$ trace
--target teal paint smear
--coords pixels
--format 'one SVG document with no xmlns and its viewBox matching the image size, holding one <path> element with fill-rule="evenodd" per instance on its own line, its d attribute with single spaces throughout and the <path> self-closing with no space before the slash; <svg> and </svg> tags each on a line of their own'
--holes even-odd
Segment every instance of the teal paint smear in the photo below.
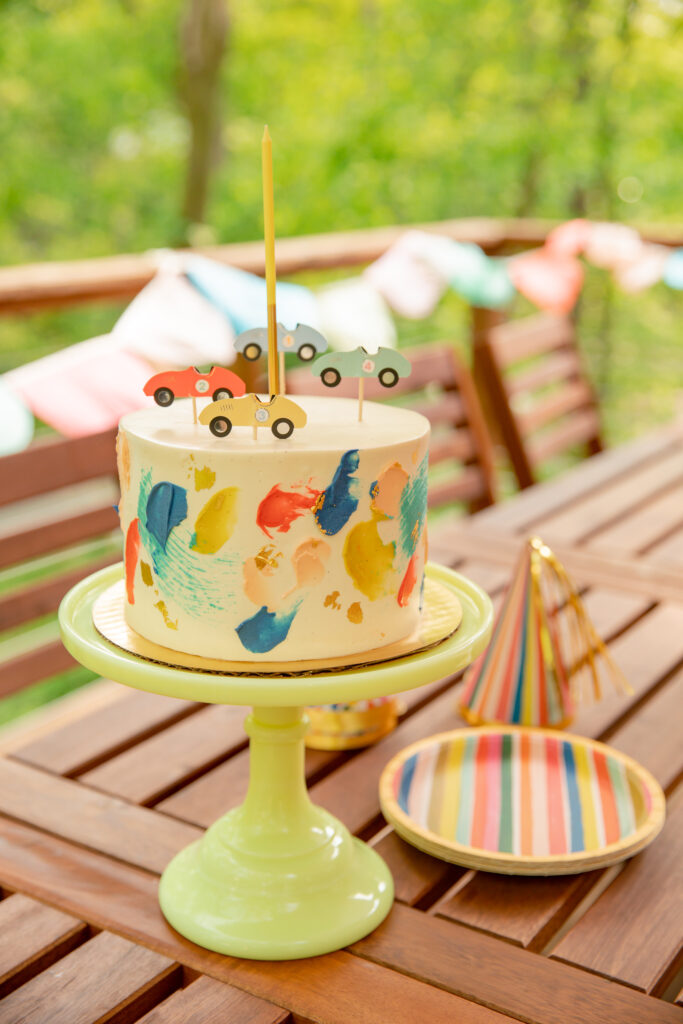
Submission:
<svg viewBox="0 0 683 1024">
<path fill-rule="evenodd" d="M 185 489 L 169 482 L 164 481 L 153 486 L 150 491 L 147 499 L 144 519 L 147 529 L 156 539 L 162 547 L 166 548 L 167 543 L 171 530 L 185 520 L 187 516 L 187 494 Z"/>
<path fill-rule="evenodd" d="M 184 612 L 198 619 L 208 620 L 221 629 L 232 628 L 234 620 L 230 620 L 235 595 L 243 593 L 242 568 L 243 556 L 225 554 L 209 556 L 193 551 L 191 545 L 194 529 L 182 524 L 176 526 L 168 536 L 166 546 L 162 545 L 157 537 L 146 527 L 145 514 L 149 497 L 152 490 L 152 470 L 142 472 L 138 497 L 138 513 L 141 544 L 154 565 L 156 585 L 163 599 L 172 601 Z"/>
<path fill-rule="evenodd" d="M 265 605 L 260 608 L 256 614 L 245 620 L 236 627 L 236 631 L 243 646 L 250 652 L 261 654 L 272 650 L 286 639 L 293 620 L 302 602 L 301 598 L 285 612 L 270 612 Z"/>
<path fill-rule="evenodd" d="M 358 507 L 360 482 L 353 475 L 359 467 L 359 454 L 356 448 L 343 453 L 331 483 L 322 493 L 314 513 L 317 525 L 325 535 L 335 535 L 341 530 Z"/>
<path fill-rule="evenodd" d="M 416 475 L 407 482 L 401 494 L 400 513 L 399 544 L 404 555 L 409 559 L 416 550 L 417 544 L 424 527 L 426 512 L 428 473 L 428 458 L 426 455 L 418 468 Z M 417 522 L 418 530 L 413 530 Z"/>
</svg>

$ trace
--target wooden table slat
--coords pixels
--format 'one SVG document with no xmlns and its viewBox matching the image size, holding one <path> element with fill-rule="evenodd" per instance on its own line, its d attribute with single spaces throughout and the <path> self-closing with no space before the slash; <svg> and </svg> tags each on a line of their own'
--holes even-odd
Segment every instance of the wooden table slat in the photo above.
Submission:
<svg viewBox="0 0 683 1024">
<path fill-rule="evenodd" d="M 292 1015 L 288 1011 L 226 984 L 204 976 L 199 978 L 185 988 L 178 990 L 138 1020 L 135 1024 L 229 1024 L 289 1024 Z"/>
<path fill-rule="evenodd" d="M 0 941 L 0 998 L 38 974 L 78 945 L 87 937 L 88 927 L 84 922 L 53 908 L 40 903 L 20 893 L 15 893 L 0 902 L 0 936 L 4 936 L 4 941 Z"/>
<path fill-rule="evenodd" d="M 397 904 L 385 922 L 369 936 L 352 946 L 353 952 L 381 964 L 386 964 L 469 999 L 479 1000 L 496 1009 L 500 1008 L 524 1021 L 538 1024 L 680 1024 L 681 1013 L 673 1006 L 624 986 L 613 984 L 596 976 L 457 924 L 423 914 L 416 910 Z"/>
<path fill-rule="evenodd" d="M 553 950 L 552 956 L 563 961 L 579 965 L 648 992 L 670 981 L 669 971 L 681 950 L 681 922 L 683 918 L 683 799 L 679 799 L 669 815 L 662 832 L 653 844 L 629 861 L 618 876 Z"/>
<path fill-rule="evenodd" d="M 102 932 L 64 957 L 56 967 L 50 968 L 21 987 L 7 997 L 0 1008 L 3 1020 L 16 1024 L 121 1024 L 132 1021 L 178 986 L 181 970 L 167 958 L 116 935 Z"/>
</svg>

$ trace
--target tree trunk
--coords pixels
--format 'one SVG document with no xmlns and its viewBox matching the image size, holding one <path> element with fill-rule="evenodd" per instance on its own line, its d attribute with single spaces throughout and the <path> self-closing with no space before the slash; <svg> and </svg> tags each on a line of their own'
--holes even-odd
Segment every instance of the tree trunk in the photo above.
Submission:
<svg viewBox="0 0 683 1024">
<path fill-rule="evenodd" d="M 187 111 L 191 135 L 182 214 L 192 223 L 200 223 L 204 221 L 211 174 L 219 159 L 221 147 L 220 86 L 220 70 L 227 44 L 229 24 L 226 0 L 188 0 L 180 31 L 181 59 L 180 94 Z"/>
</svg>

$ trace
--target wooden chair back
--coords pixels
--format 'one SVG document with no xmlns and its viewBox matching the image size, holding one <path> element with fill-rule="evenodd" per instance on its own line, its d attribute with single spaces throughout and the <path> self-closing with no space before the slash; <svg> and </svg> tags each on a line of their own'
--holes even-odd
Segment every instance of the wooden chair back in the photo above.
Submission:
<svg viewBox="0 0 683 1024">
<path fill-rule="evenodd" d="M 597 399 L 583 369 L 573 322 L 570 318 L 542 313 L 514 321 L 498 322 L 494 315 L 478 325 L 475 318 L 473 362 L 475 377 L 494 432 L 498 433 L 507 450 L 520 488 L 526 488 L 539 480 L 541 467 L 549 460 L 577 446 L 585 446 L 588 455 L 602 451 L 601 425 Z"/>
<path fill-rule="evenodd" d="M 60 641 L 54 615 L 64 594 L 83 577 L 122 558 L 118 518 L 115 506 L 119 498 L 115 445 L 115 429 L 75 440 L 51 438 L 35 443 L 23 452 L 0 458 L 0 634 L 0 698 L 75 665 Z"/>
<path fill-rule="evenodd" d="M 430 509 L 462 502 L 471 513 L 495 502 L 495 481 L 492 445 L 471 375 L 450 344 L 438 343 L 403 351 L 413 364 L 410 377 L 402 378 L 389 390 L 373 378 L 364 380 L 364 398 L 370 400 L 400 400 L 402 404 L 425 415 L 430 421 L 433 433 L 430 448 L 430 477 L 428 499 Z M 286 376 L 287 392 L 294 395 L 314 394 L 327 396 L 356 397 L 358 393 L 358 380 L 345 378 L 333 389 L 326 387 L 308 368 L 302 367 L 288 372 Z"/>
</svg>

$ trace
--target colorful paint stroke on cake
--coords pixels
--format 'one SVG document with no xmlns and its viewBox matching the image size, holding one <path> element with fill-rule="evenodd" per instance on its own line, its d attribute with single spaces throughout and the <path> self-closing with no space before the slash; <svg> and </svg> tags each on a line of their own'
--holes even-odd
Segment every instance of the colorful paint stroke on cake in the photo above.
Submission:
<svg viewBox="0 0 683 1024">
<path fill-rule="evenodd" d="M 378 523 L 388 518 L 379 513 L 373 511 L 371 520 L 356 524 L 348 533 L 343 550 L 343 556 L 346 569 L 356 588 L 373 602 L 390 592 L 394 573 L 394 560 L 396 548 L 394 541 L 385 543 L 379 534 Z"/>
<path fill-rule="evenodd" d="M 202 468 L 194 467 L 194 483 L 195 491 L 198 491 L 212 488 L 215 482 L 216 474 L 209 466 L 203 466 Z"/>
<path fill-rule="evenodd" d="M 360 482 L 355 475 L 359 466 L 359 454 L 357 449 L 351 449 L 343 454 L 330 484 L 319 496 L 315 504 L 314 512 L 317 525 L 324 535 L 335 535 L 344 527 L 358 507 Z"/>
<path fill-rule="evenodd" d="M 153 486 L 147 498 L 145 513 L 145 523 L 147 531 L 157 540 L 161 547 L 165 549 L 172 529 L 184 521 L 188 511 L 186 490 L 178 485 L 164 481 Z"/>
<path fill-rule="evenodd" d="M 240 623 L 236 630 L 239 638 L 245 649 L 254 654 L 263 654 L 271 651 L 286 639 L 290 628 L 303 599 L 299 598 L 292 603 L 288 608 L 277 612 L 269 611 L 266 606 L 262 606 L 254 615 Z"/>
<path fill-rule="evenodd" d="M 418 467 L 416 475 L 407 482 L 401 494 L 400 501 L 400 520 L 399 545 L 402 552 L 406 557 L 410 558 L 416 550 L 419 539 L 425 524 L 427 501 L 428 473 L 428 458 L 426 455 Z"/>
<path fill-rule="evenodd" d="M 472 734 L 445 743 L 429 745 L 408 758 L 394 777 L 394 795 L 401 809 L 417 824 L 442 838 L 479 849 L 525 856 L 548 856 L 595 850 L 631 835 L 636 830 L 636 812 L 624 762 L 582 742 L 522 732 Z"/>
<path fill-rule="evenodd" d="M 311 538 L 299 544 L 292 555 L 292 562 L 295 573 L 297 590 L 314 586 L 322 582 L 325 577 L 325 566 L 331 553 L 330 546 L 324 541 L 317 538 Z"/>
<path fill-rule="evenodd" d="M 134 584 L 135 576 L 141 544 L 139 528 L 139 520 L 135 517 L 130 523 L 127 529 L 125 543 L 124 560 L 126 583 L 126 592 L 128 603 L 135 604 Z"/>
<path fill-rule="evenodd" d="M 214 554 L 219 551 L 232 535 L 237 522 L 238 510 L 239 488 L 232 486 L 220 490 L 209 499 L 203 507 L 196 519 L 194 532 L 191 542 L 192 549 L 202 554 Z"/>
<path fill-rule="evenodd" d="M 210 572 L 207 567 L 206 556 L 192 549 L 194 534 L 189 523 L 185 520 L 170 531 L 163 546 L 155 534 L 148 529 L 146 522 L 146 509 L 153 489 L 151 468 L 141 472 L 138 499 L 138 511 L 139 529 L 142 548 L 141 554 L 151 566 L 149 570 L 154 572 L 154 583 L 162 595 L 189 615 L 213 621 L 216 625 L 225 624 L 225 612 L 230 603 L 230 595 L 241 589 L 242 559 L 231 552 L 217 554 L 211 559 Z M 188 580 L 192 580 L 192 586 L 188 588 Z"/>
<path fill-rule="evenodd" d="M 268 537 L 272 537 L 271 530 L 283 533 L 288 532 L 292 523 L 305 513 L 313 508 L 320 496 L 321 492 L 308 486 L 302 491 L 294 490 L 286 491 L 279 484 L 275 484 L 258 506 L 256 520 L 258 526 Z"/>
</svg>

